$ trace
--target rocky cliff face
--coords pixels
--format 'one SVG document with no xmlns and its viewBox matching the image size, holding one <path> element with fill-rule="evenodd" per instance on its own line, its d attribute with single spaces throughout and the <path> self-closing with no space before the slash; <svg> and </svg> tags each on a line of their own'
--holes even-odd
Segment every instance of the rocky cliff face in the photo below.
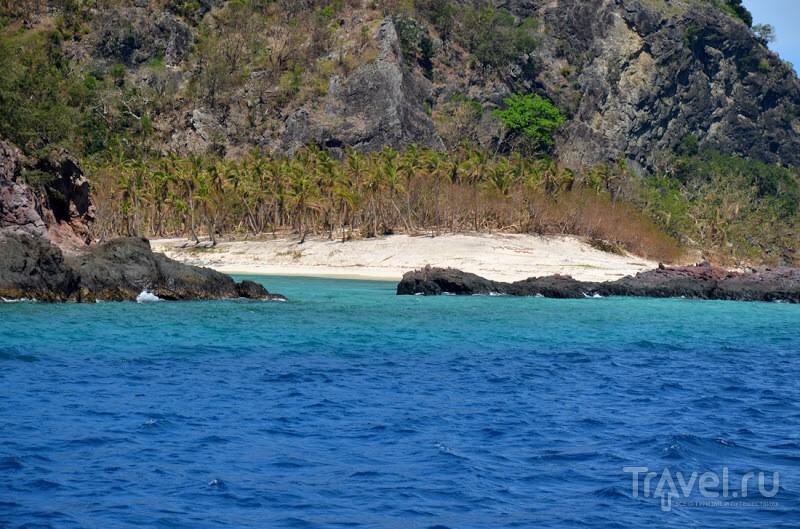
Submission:
<svg viewBox="0 0 800 529">
<path fill-rule="evenodd" d="M 432 103 L 432 83 L 419 72 L 404 63 L 396 28 L 391 18 L 386 18 L 375 37 L 379 44 L 380 54 L 375 62 L 362 65 L 347 78 L 333 77 L 324 103 L 324 112 L 314 114 L 304 108 L 288 118 L 282 141 L 282 150 L 291 153 L 312 142 L 331 149 L 340 149 L 345 146 L 367 151 L 379 150 L 384 146 L 400 149 L 412 143 L 436 149 L 444 146 L 424 108 Z"/>
<path fill-rule="evenodd" d="M 45 183 L 38 187 L 31 187 L 21 176 L 21 155 L 19 150 L 6 142 L 0 141 L 0 232 L 22 233 L 46 238 L 55 245 L 64 248 L 78 248 L 91 243 L 91 224 L 94 219 L 94 208 L 89 195 L 89 184 L 75 159 L 63 152 L 35 163 L 32 172 L 44 179 Z"/>
<path fill-rule="evenodd" d="M 800 85 L 794 72 L 773 53 L 766 49 L 744 23 L 705 1 L 673 0 L 600 0 L 588 3 L 582 0 L 557 0 L 553 1 L 513 0 L 493 3 L 506 7 L 519 16 L 532 15 L 539 18 L 544 37 L 534 55 L 540 67 L 533 86 L 557 101 L 562 108 L 572 108 L 572 119 L 565 125 L 558 140 L 557 151 L 563 162 L 573 166 L 590 165 L 624 156 L 644 168 L 652 168 L 660 149 L 673 150 L 688 134 L 698 136 L 701 147 L 737 154 L 771 163 L 800 165 Z"/>
<path fill-rule="evenodd" d="M 109 101 L 132 98 L 120 121 L 147 114 L 153 125 L 152 147 L 184 154 L 213 151 L 236 157 L 252 147 L 288 154 L 309 142 L 337 150 L 349 145 L 366 151 L 415 144 L 436 148 L 473 140 L 491 151 L 499 147 L 502 126 L 492 113 L 509 94 L 534 92 L 552 99 L 569 118 L 558 135 L 555 152 L 563 165 L 579 168 L 626 158 L 640 173 L 658 167 L 662 151 L 672 151 L 687 136 L 696 136 L 701 147 L 783 165 L 800 165 L 800 84 L 794 71 L 763 45 L 747 25 L 709 0 L 451 0 L 462 6 L 503 8 L 520 18 L 533 16 L 539 23 L 538 45 L 516 64 L 497 69 L 478 67 L 456 37 L 436 34 L 435 23 L 407 8 L 392 10 L 396 3 L 347 2 L 323 16 L 327 3 L 319 1 L 264 3 L 261 25 L 229 15 L 239 3 L 203 0 L 189 16 L 173 4 L 139 1 L 92 10 L 83 36 L 63 44 L 69 58 L 86 71 L 108 72 L 118 63 L 127 67 Z M 426 72 L 406 51 L 403 33 L 398 37 L 400 19 L 414 19 L 435 45 L 432 67 Z M 468 126 L 446 130 L 448 107 L 456 97 L 481 104 L 482 117 Z M 465 31 L 456 22 L 451 32 Z M 216 48 L 205 44 L 217 37 Z"/>
<path fill-rule="evenodd" d="M 467 1 L 475 7 L 506 8 L 519 17 L 534 16 L 540 23 L 541 38 L 531 57 L 537 66 L 532 76 L 512 67 L 508 72 L 465 71 L 464 56 L 441 49 L 435 85 L 426 80 L 419 69 L 403 62 L 393 22 L 387 18 L 378 34 L 382 54 L 376 63 L 364 66 L 347 79 L 333 79 L 323 115 L 302 111 L 289 117 L 282 145 L 289 152 L 310 141 L 330 147 L 349 145 L 372 151 L 386 144 L 396 148 L 412 143 L 436 148 L 442 145 L 426 109 L 443 106 L 456 94 L 466 94 L 490 110 L 502 104 L 502 98 L 516 92 L 536 91 L 555 101 L 570 117 L 558 136 L 555 152 L 564 165 L 580 168 L 625 158 L 640 173 L 656 168 L 661 151 L 672 151 L 689 135 L 699 138 L 700 147 L 783 165 L 800 165 L 800 84 L 794 71 L 763 45 L 742 21 L 703 0 L 545 0 Z M 488 111 L 475 134 L 489 148 L 497 141 Z"/>
</svg>

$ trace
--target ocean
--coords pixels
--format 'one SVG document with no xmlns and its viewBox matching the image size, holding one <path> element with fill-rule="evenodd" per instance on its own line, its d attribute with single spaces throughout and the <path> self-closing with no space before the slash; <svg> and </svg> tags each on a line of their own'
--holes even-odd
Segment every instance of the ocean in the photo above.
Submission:
<svg viewBox="0 0 800 529">
<path fill-rule="evenodd" d="M 53 528 L 342 528 L 484 528 L 799 527 L 800 512 L 800 306 L 777 304 L 615 298 L 563 300 L 492 297 L 396 297 L 394 282 L 260 277 L 267 287 L 292 299 L 290 303 L 240 301 L 74 305 L 0 302 L 0 527 Z"/>
</svg>

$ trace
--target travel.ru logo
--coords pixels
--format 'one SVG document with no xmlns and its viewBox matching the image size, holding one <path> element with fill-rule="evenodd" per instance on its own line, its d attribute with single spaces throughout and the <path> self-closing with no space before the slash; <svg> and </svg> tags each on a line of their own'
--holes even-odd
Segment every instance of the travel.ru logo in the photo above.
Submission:
<svg viewBox="0 0 800 529">
<path fill-rule="evenodd" d="M 675 506 L 704 507 L 760 507 L 779 506 L 778 502 L 768 501 L 778 494 L 780 487 L 780 476 L 778 472 L 768 473 L 751 471 L 744 473 L 740 478 L 731 476 L 728 466 L 723 468 L 721 473 L 708 471 L 701 473 L 694 471 L 688 476 L 679 471 L 674 473 L 667 467 L 659 472 L 651 470 L 647 467 L 624 467 L 622 471 L 631 475 L 632 493 L 633 497 L 660 498 L 662 511 L 669 512 Z M 703 499 L 696 499 L 698 495 Z"/>
</svg>

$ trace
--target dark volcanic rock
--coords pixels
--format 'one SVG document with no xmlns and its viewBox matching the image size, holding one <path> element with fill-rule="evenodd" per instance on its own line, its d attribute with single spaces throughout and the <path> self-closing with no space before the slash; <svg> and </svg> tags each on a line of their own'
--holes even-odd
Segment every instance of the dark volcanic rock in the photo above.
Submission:
<svg viewBox="0 0 800 529">
<path fill-rule="evenodd" d="M 44 301 L 62 302 L 68 300 L 79 292 L 79 282 L 75 273 L 65 265 L 62 251 L 40 236 L 34 236 L 26 234 L 6 233 L 0 235 L 0 298 L 13 299 L 33 299 Z"/>
<path fill-rule="evenodd" d="M 547 34 L 533 55 L 540 67 L 533 82 L 563 108 L 574 108 L 558 139 L 557 150 L 562 162 L 580 167 L 625 157 L 636 167 L 651 169 L 660 150 L 674 148 L 689 134 L 699 137 L 701 147 L 784 165 L 800 165 L 800 83 L 792 69 L 759 42 L 748 26 L 711 2 L 655 2 L 647 0 L 618 0 L 606 2 L 509 0 L 501 3 L 518 16 L 535 15 Z"/>
<path fill-rule="evenodd" d="M 597 284 L 577 281 L 570 276 L 557 275 L 547 276 L 536 278 L 531 278 L 510 284 L 506 287 L 502 288 L 501 293 L 514 296 L 530 296 L 563 299 L 578 299 L 586 297 L 594 293 L 594 289 Z"/>
<path fill-rule="evenodd" d="M 231 277 L 206 268 L 184 265 L 152 251 L 147 240 L 138 238 L 120 238 L 76 253 L 65 258 L 60 249 L 52 245 L 42 237 L 8 233 L 0 236 L 0 297 L 12 299 L 35 299 L 41 301 L 78 301 L 83 302 L 136 300 L 139 294 L 146 291 L 166 300 L 198 300 L 246 298 L 261 300 L 286 300 L 283 296 L 271 294 L 261 286 L 249 280 L 237 285 Z"/>
<path fill-rule="evenodd" d="M 451 294 L 456 295 L 487 295 L 498 292 L 498 283 L 473 274 L 454 269 L 445 269 L 427 267 L 418 271 L 406 273 L 397 290 L 398 295 L 410 295 L 414 294 L 431 295 Z"/>
<path fill-rule="evenodd" d="M 578 281 L 568 276 L 559 275 L 528 279 L 512 283 L 495 282 L 453 269 L 427 268 L 405 274 L 397 289 L 398 295 L 439 295 L 443 294 L 470 295 L 503 294 L 502 295 L 576 299 L 595 296 L 622 296 L 663 298 L 672 297 L 695 299 L 748 301 L 776 301 L 800 303 L 800 269 L 780 268 L 747 273 L 733 272 L 704 263 L 699 265 L 674 268 L 663 267 L 612 282 L 600 283 Z"/>
<path fill-rule="evenodd" d="M 247 297 L 253 299 L 278 299 L 263 288 L 259 289 L 249 284 L 237 285 L 231 277 L 210 269 L 186 265 L 152 252 L 148 240 L 140 238 L 120 238 L 101 245 L 94 246 L 76 256 L 68 258 L 67 263 L 79 275 L 81 287 L 98 299 L 112 301 L 134 300 L 141 292 L 146 291 L 166 300 L 196 300 Z"/>
<path fill-rule="evenodd" d="M 240 297 L 248 299 L 266 299 L 278 301 L 287 301 L 284 296 L 277 294 L 270 294 L 262 285 L 249 280 L 245 280 L 236 285 L 237 292 Z"/>
</svg>

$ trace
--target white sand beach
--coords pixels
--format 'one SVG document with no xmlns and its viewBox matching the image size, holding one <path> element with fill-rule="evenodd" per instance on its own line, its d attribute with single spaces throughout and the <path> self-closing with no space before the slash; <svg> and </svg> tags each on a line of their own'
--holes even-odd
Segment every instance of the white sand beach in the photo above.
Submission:
<svg viewBox="0 0 800 529">
<path fill-rule="evenodd" d="M 304 244 L 289 238 L 246 240 L 221 239 L 215 248 L 204 242 L 199 246 L 185 239 L 164 239 L 151 241 L 152 248 L 184 263 L 208 267 L 227 273 L 399 280 L 404 273 L 427 265 L 457 268 L 495 280 L 514 281 L 542 275 L 563 274 L 585 281 L 608 281 L 656 267 L 657 263 L 634 256 L 622 256 L 597 250 L 582 239 L 570 236 L 543 236 L 504 234 L 459 235 L 423 236 L 394 235 L 380 238 L 342 242 L 325 238 L 308 238 Z"/>
</svg>

